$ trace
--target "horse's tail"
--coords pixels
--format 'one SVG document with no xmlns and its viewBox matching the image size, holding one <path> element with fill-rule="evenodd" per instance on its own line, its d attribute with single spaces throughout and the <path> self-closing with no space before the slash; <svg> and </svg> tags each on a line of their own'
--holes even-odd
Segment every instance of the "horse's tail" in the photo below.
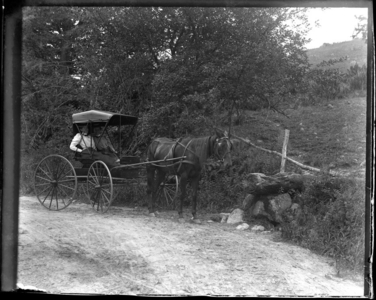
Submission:
<svg viewBox="0 0 376 300">
<path fill-rule="evenodd" d="M 147 161 L 151 161 L 155 160 L 154 158 L 155 150 L 156 146 L 157 148 L 158 142 L 154 139 L 150 144 L 147 149 L 146 157 Z"/>
</svg>

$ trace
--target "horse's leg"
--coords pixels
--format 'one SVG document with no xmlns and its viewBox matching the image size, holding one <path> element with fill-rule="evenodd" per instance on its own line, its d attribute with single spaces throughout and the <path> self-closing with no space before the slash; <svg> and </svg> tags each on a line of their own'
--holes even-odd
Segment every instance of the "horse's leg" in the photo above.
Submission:
<svg viewBox="0 0 376 300">
<path fill-rule="evenodd" d="M 178 209 L 179 221 L 179 222 L 183 223 L 184 222 L 183 211 L 183 206 L 184 200 L 186 196 L 187 174 L 186 176 L 186 173 L 183 173 L 180 178 L 180 186 L 181 190 L 180 205 Z"/>
<path fill-rule="evenodd" d="M 151 216 L 155 216 L 154 211 L 155 211 L 154 204 L 154 195 L 153 197 L 154 191 L 153 193 L 154 188 L 154 184 L 155 168 L 150 166 L 151 167 L 147 167 L 147 187 L 148 203 L 148 207 L 149 213 Z"/>
<path fill-rule="evenodd" d="M 157 168 L 156 171 L 156 177 L 153 184 L 154 184 L 152 192 L 153 204 L 154 204 L 156 200 L 158 195 L 158 191 L 160 187 L 160 185 L 164 180 L 166 176 L 166 173 L 163 172 L 162 169 Z"/>
<path fill-rule="evenodd" d="M 193 222 L 199 224 L 201 223 L 200 218 L 199 220 L 196 216 L 197 200 L 198 191 L 198 187 L 200 176 L 200 174 L 198 174 L 198 176 L 192 179 L 191 182 L 191 186 L 193 190 L 192 203 L 192 210 Z"/>
</svg>

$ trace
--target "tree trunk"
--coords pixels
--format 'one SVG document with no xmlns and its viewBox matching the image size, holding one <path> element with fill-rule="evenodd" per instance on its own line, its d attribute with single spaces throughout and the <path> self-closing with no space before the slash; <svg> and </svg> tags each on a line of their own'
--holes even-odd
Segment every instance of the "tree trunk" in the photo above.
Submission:
<svg viewBox="0 0 376 300">
<path fill-rule="evenodd" d="M 256 196 L 261 195 L 276 194 L 285 193 L 291 190 L 302 191 L 304 186 L 303 181 L 303 176 L 298 174 L 292 173 L 277 174 L 272 176 L 268 176 L 261 173 L 250 173 L 245 181 L 243 181 L 243 185 L 247 194 L 251 194 Z"/>
</svg>

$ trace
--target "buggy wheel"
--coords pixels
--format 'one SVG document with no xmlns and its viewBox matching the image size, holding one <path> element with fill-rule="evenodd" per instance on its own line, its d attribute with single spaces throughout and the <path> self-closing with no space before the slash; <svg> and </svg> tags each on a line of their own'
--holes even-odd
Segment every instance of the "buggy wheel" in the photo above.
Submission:
<svg viewBox="0 0 376 300">
<path fill-rule="evenodd" d="M 50 210 L 58 211 L 63 209 L 70 205 L 75 198 L 77 190 L 77 178 L 75 170 L 72 164 L 65 157 L 58 155 L 49 155 L 40 161 L 36 168 L 34 175 L 34 191 L 40 203 L 46 208 Z"/>
<path fill-rule="evenodd" d="M 160 185 L 157 194 L 157 201 L 163 205 L 164 206 L 174 208 L 175 202 L 176 196 L 177 198 L 179 184 L 179 180 L 177 175 L 167 175 L 164 181 Z"/>
<path fill-rule="evenodd" d="M 104 213 L 108 210 L 113 200 L 113 183 L 111 174 L 109 169 L 105 163 L 101 161 L 96 161 L 92 163 L 89 169 L 87 179 L 87 196 L 88 194 L 91 205 L 96 212 Z"/>
</svg>

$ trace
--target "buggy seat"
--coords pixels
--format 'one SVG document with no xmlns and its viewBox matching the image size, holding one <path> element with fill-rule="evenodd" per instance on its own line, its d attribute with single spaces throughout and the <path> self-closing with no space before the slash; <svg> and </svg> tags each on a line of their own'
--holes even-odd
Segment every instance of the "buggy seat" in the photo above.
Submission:
<svg viewBox="0 0 376 300">
<path fill-rule="evenodd" d="M 83 164 L 82 165 L 83 168 L 89 168 L 91 164 L 95 161 L 92 157 L 90 153 L 84 153 L 75 151 L 74 158 L 74 160 L 78 161 Z M 77 149 L 78 148 L 82 150 L 82 147 L 79 145 L 77 145 Z"/>
</svg>

